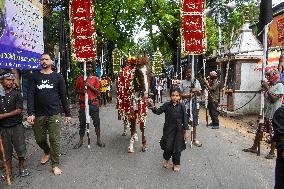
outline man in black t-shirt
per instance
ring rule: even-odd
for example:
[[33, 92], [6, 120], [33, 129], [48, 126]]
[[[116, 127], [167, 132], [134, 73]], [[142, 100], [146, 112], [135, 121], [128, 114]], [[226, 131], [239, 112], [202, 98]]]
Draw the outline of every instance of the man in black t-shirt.
[[24, 168], [25, 157], [27, 152], [26, 148], [24, 132], [24, 128], [22, 124], [22, 120], [23, 100], [21, 94], [13, 88], [14, 83], [15, 75], [9, 72], [5, 72], [0, 75], [1, 86], [3, 87], [4, 91], [0, 96], [0, 126], [6, 160], [7, 160], [8, 170], [5, 170], [6, 174], [12, 174], [12, 160], [13, 146], [17, 154], [19, 161], [19, 175], [23, 177], [29, 175], [29, 171]]
[[[36, 141], [40, 148], [44, 150], [44, 155], [41, 160], [41, 164], [45, 164], [51, 159], [52, 168], [52, 172], [56, 175], [60, 175], [62, 171], [59, 167], [60, 145], [60, 132], [61, 128], [62, 118], [60, 114], [62, 104], [65, 114], [65, 121], [70, 124], [71, 118], [70, 110], [68, 102], [65, 82], [61, 74], [56, 73], [52, 71], [52, 65], [53, 63], [49, 54], [45, 53], [41, 57], [41, 64], [42, 68], [40, 72], [32, 74], [29, 79], [28, 100], [27, 104], [28, 106], [28, 114], [29, 116], [27, 120], [29, 124], [33, 125], [33, 129]], [[47, 132], [49, 135], [49, 145], [47, 141]]]

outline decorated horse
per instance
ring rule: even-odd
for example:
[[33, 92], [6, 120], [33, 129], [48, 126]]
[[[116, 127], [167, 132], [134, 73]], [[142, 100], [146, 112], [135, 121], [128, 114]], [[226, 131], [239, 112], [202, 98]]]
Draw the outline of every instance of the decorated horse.
[[140, 58], [130, 57], [128, 60], [127, 65], [122, 71], [118, 79], [118, 95], [117, 100], [118, 118], [124, 121], [124, 136], [126, 133], [127, 125], [130, 125], [131, 136], [130, 143], [128, 149], [129, 154], [134, 152], [134, 143], [138, 140], [136, 128], [136, 123], [140, 126], [140, 130], [142, 135], [142, 152], [146, 151], [148, 147], [145, 135], [145, 126], [147, 114], [147, 101], [149, 85], [149, 73], [147, 65], [149, 59], [145, 56]]

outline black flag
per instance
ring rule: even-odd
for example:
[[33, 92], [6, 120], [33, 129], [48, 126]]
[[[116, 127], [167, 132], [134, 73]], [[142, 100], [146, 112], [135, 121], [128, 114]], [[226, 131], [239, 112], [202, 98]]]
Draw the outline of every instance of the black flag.
[[268, 24], [273, 20], [272, 1], [273, 0], [261, 0], [260, 7], [260, 11], [258, 27], [258, 31], [259, 35], [263, 32], [264, 27]]

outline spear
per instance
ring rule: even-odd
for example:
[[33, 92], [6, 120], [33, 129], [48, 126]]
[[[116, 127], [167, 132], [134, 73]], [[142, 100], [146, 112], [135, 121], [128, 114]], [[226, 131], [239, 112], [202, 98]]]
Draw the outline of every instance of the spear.
[[10, 186], [12, 185], [11, 178], [11, 172], [10, 168], [7, 163], [6, 157], [4, 149], [2, 137], [2, 133], [0, 133], [0, 150], [2, 154], [4, 165], [5, 169], [6, 181], [7, 185]]

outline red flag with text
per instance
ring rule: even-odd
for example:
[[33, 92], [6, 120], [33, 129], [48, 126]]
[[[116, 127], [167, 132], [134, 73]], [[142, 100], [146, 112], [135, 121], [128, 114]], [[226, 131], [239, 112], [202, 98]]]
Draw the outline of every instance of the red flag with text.
[[95, 60], [96, 56], [96, 32], [94, 18], [94, 8], [93, 10], [94, 1], [92, 0], [72, 0], [70, 3], [70, 11], [71, 13], [70, 18], [71, 22], [72, 44], [72, 49], [74, 58], [78, 61], [90, 61]]
[[204, 54], [206, 49], [205, 36], [205, 27], [204, 8], [205, 4], [204, 0], [182, 0], [182, 5], [181, 3], [182, 9], [181, 15], [182, 21], [181, 35], [182, 41], [181, 39], [182, 47], [182, 53], [185, 54], [190, 54], [195, 55]]

